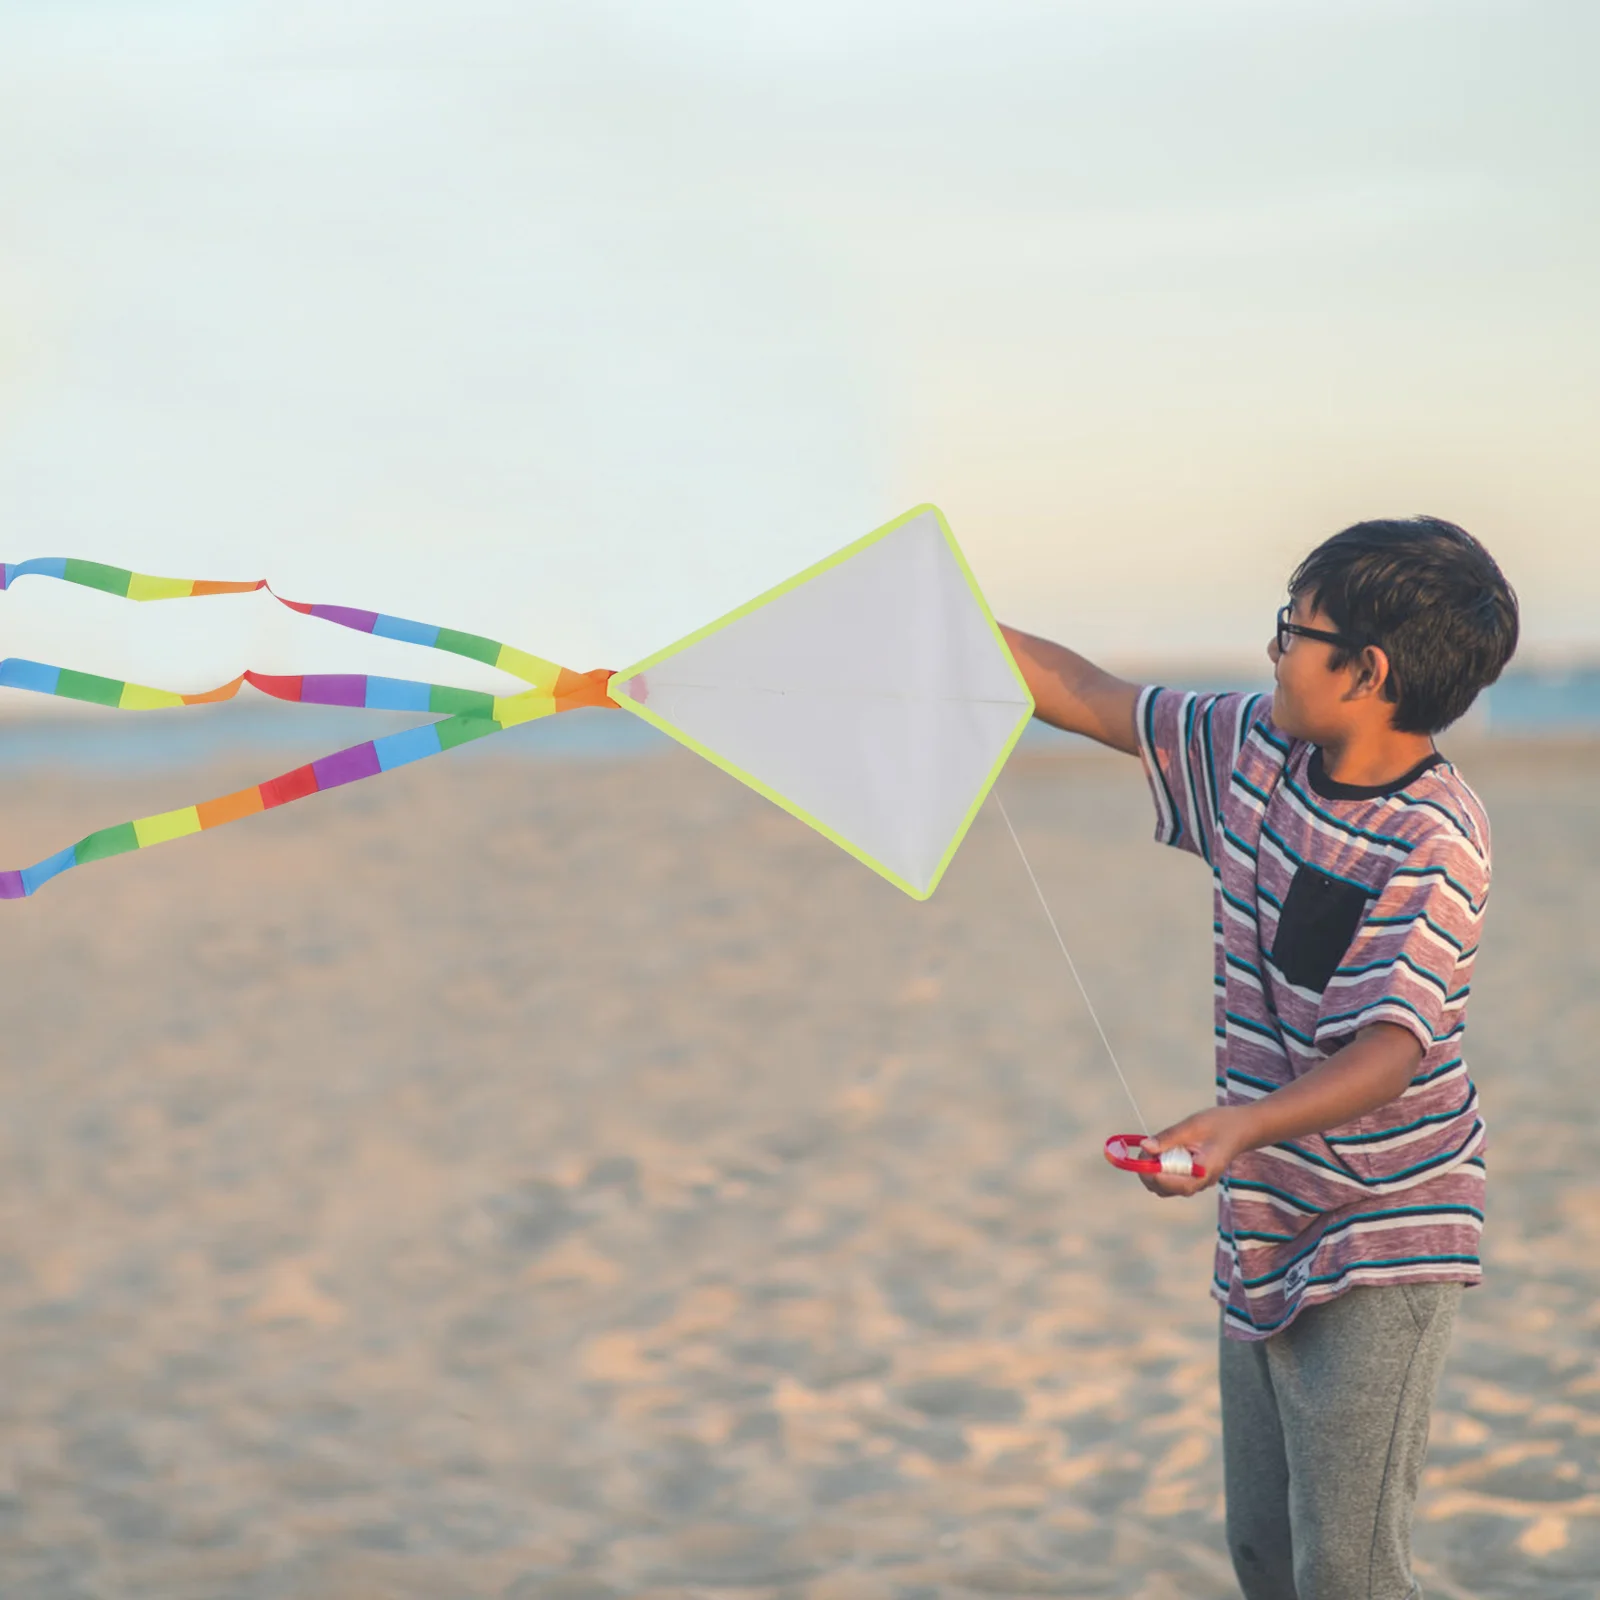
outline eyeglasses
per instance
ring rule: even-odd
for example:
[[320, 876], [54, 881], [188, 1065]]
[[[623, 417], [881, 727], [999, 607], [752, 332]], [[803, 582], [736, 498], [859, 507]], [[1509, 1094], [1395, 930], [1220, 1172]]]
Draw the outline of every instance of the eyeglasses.
[[1340, 634], [1326, 630], [1311, 628], [1290, 621], [1292, 603], [1281, 607], [1276, 614], [1276, 641], [1280, 654], [1287, 650], [1290, 637], [1304, 637], [1332, 644], [1345, 649], [1353, 650], [1358, 648], [1355, 642]]

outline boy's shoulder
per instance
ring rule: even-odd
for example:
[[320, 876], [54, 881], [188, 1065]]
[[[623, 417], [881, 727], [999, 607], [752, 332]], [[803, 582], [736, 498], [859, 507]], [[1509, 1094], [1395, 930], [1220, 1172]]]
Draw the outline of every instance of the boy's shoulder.
[[[1456, 767], [1443, 756], [1390, 792], [1361, 803], [1320, 801], [1368, 836], [1373, 854], [1386, 855], [1398, 876], [1435, 880], [1432, 886], [1462, 895], [1477, 909], [1488, 887], [1492, 864], [1489, 816], [1481, 800]], [[1296, 741], [1288, 766], [1303, 792], [1314, 794], [1307, 781], [1315, 750]], [[1405, 853], [1397, 859], [1394, 846]]]
[[1442, 753], [1390, 791], [1354, 799], [1321, 795], [1314, 776], [1319, 755], [1314, 745], [1286, 734], [1271, 721], [1271, 696], [1241, 697], [1241, 708], [1240, 764], [1269, 764], [1278, 767], [1304, 805], [1361, 832], [1402, 843], [1416, 865], [1426, 861], [1455, 868], [1458, 876], [1473, 883], [1474, 894], [1486, 884], [1491, 869], [1491, 832], [1487, 807], [1456, 766]]
[[1489, 816], [1481, 800], [1452, 762], [1443, 758], [1395, 798], [1404, 805], [1404, 815], [1420, 839], [1432, 839], [1442, 850], [1456, 848], [1477, 858], [1486, 872], [1490, 863], [1491, 843]]
[[[1207, 692], [1151, 684], [1141, 692], [1136, 720], [1142, 750], [1157, 763], [1191, 761], [1196, 783], [1203, 776], [1217, 794], [1217, 809], [1249, 830], [1276, 816], [1280, 803], [1293, 808], [1293, 830], [1306, 829], [1308, 844], [1325, 833], [1343, 852], [1369, 841], [1375, 854], [1392, 863], [1404, 857], [1417, 871], [1430, 862], [1477, 900], [1487, 884], [1490, 866], [1490, 829], [1486, 808], [1456, 767], [1442, 755], [1388, 790], [1355, 798], [1321, 795], [1312, 770], [1316, 747], [1285, 732], [1273, 722], [1271, 692]], [[1182, 797], [1169, 792], [1169, 805]]]
[[1211, 758], [1242, 755], [1254, 734], [1269, 758], [1287, 756], [1292, 744], [1270, 721], [1273, 697], [1270, 691], [1204, 690], [1151, 683], [1141, 690], [1136, 716], [1141, 742], [1153, 753], [1165, 747], [1181, 749], [1198, 741], [1208, 747]]

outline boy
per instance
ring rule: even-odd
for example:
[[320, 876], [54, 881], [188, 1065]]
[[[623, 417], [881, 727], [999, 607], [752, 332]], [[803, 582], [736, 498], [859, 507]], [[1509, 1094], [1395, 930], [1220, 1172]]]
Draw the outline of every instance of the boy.
[[1205, 1177], [1145, 1176], [1145, 1187], [1165, 1197], [1219, 1188], [1219, 1236], [1213, 1293], [1223, 1308], [1220, 1371], [1228, 1545], [1246, 1600], [1407, 1600], [1418, 1593], [1410, 1568], [1410, 1526], [1436, 1386], [1461, 1288], [1478, 1281], [1486, 1135], [1461, 1050], [1466, 1002], [1490, 878], [1489, 826], [1481, 803], [1432, 742], [1502, 670], [1518, 639], [1517, 600], [1488, 553], [1465, 530], [1434, 518], [1361, 523], [1325, 541], [1299, 565], [1268, 650], [1277, 684], [1272, 695], [1192, 695], [1120, 681], [1056, 644], [1005, 630], [1043, 720], [1143, 758], [1157, 812], [1157, 839], [1202, 857], [1213, 870], [1217, 1102], [1145, 1141], [1148, 1149], [1190, 1148]]

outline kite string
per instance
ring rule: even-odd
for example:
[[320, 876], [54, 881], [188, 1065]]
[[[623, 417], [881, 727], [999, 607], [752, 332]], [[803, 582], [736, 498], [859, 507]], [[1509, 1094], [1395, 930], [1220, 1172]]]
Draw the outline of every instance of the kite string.
[[1070, 971], [1113, 1067], [1143, 1132], [1148, 1138], [1150, 1129], [1091, 1000], [1037, 877], [997, 789], [993, 791], [996, 804], [1008, 830]]

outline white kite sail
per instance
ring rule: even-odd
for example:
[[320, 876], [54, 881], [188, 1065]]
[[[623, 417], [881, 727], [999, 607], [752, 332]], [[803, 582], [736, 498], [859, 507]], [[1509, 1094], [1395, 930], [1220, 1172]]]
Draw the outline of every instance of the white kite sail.
[[941, 512], [920, 506], [712, 624], [611, 678], [608, 691], [616, 702], [792, 812], [917, 899], [931, 894], [1033, 711], [1033, 701]]

